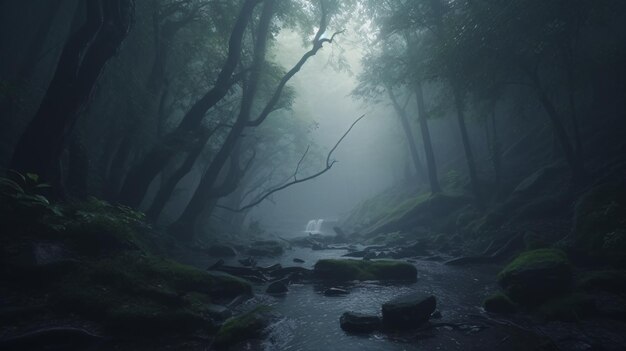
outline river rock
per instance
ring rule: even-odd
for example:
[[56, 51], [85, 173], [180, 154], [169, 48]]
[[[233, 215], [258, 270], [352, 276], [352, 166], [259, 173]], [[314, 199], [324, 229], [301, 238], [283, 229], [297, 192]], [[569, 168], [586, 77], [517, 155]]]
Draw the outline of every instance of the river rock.
[[354, 333], [370, 333], [380, 328], [381, 323], [381, 319], [377, 316], [369, 315], [364, 314], [355, 312], [344, 312], [340, 318], [340, 325], [342, 329], [347, 332]]
[[266, 290], [267, 293], [272, 294], [283, 294], [287, 292], [288, 288], [286, 283], [282, 281], [278, 281], [271, 283]]
[[324, 292], [325, 297], [326, 296], [336, 296], [345, 295], [349, 294], [349, 291], [342, 289], [334, 287], [332, 287], [328, 289]]
[[374, 280], [392, 280], [417, 281], [417, 271], [415, 266], [405, 262], [386, 260], [369, 261], [365, 260], [337, 259], [324, 259], [318, 261], [314, 266], [313, 274], [316, 278], [329, 281]]
[[295, 258], [294, 257], [293, 262], [298, 263], [304, 263], [305, 261], [301, 259], [297, 258]]
[[498, 276], [498, 281], [509, 297], [514, 301], [523, 305], [534, 306], [552, 298], [566, 293], [571, 289], [572, 279], [571, 267], [566, 256], [562, 251], [553, 249], [539, 249], [537, 250], [527, 251], [521, 254], [501, 271]]
[[233, 257], [237, 255], [235, 249], [227, 245], [223, 245], [217, 244], [209, 247], [206, 251], [208, 255], [216, 257]]
[[238, 262], [242, 265], [246, 267], [251, 267], [256, 265], [256, 261], [254, 258], [250, 257], [247, 258], [238, 260]]
[[421, 293], [413, 293], [395, 298], [382, 305], [382, 319], [384, 326], [394, 329], [408, 329], [417, 327], [428, 321], [431, 315], [436, 310], [436, 301], [435, 296]]

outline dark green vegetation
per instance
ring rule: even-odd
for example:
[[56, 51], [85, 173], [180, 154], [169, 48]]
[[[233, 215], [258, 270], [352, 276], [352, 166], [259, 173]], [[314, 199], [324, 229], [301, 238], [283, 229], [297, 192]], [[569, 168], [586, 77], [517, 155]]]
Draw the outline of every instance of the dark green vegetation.
[[238, 296], [252, 293], [250, 283], [226, 274], [210, 273], [163, 258], [163, 247], [169, 244], [168, 239], [150, 228], [141, 214], [122, 206], [114, 206], [94, 198], [68, 203], [51, 203], [42, 195], [36, 194], [37, 190], [48, 189], [40, 184], [33, 187], [35, 179], [14, 174], [17, 179], [0, 178], [0, 193], [2, 208], [1, 231], [2, 287], [15, 289], [16, 309], [27, 309], [34, 303], [40, 306], [41, 312], [31, 315], [18, 313], [14, 322], [25, 323], [40, 323], [48, 319], [76, 317], [99, 324], [111, 335], [145, 336], [187, 334], [198, 332], [205, 335], [214, 333], [219, 323], [210, 312], [211, 303], [229, 301]]

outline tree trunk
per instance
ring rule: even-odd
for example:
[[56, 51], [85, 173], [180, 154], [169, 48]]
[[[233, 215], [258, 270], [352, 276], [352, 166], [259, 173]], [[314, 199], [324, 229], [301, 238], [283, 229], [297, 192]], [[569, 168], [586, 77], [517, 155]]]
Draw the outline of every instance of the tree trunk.
[[10, 166], [18, 171], [36, 173], [47, 181], [57, 185], [61, 183], [59, 165], [61, 154], [72, 132], [80, 111], [88, 102], [97, 80], [107, 62], [116, 52], [130, 30], [134, 16], [134, 0], [129, 0], [87, 1], [87, 18], [85, 24], [67, 40], [63, 49], [53, 78], [35, 116], [18, 142]]
[[417, 173], [418, 177], [423, 182], [426, 178], [424, 167], [420, 159], [412, 129], [405, 109], [402, 108], [398, 102], [393, 92], [389, 86], [386, 89], [398, 116], [401, 122], [405, 135], [413, 163]]
[[81, 198], [85, 197], [88, 193], [89, 158], [81, 137], [77, 135], [74, 135], [71, 140], [68, 150], [68, 155], [69, 157], [67, 171], [68, 174], [67, 179], [67, 184], [66, 188], [73, 197]]
[[164, 181], [157, 193], [152, 204], [146, 213], [148, 217], [154, 221], [157, 221], [165, 206], [171, 197], [177, 185], [192, 169], [196, 161], [201, 154], [212, 133], [205, 132], [197, 142], [194, 148], [189, 152], [181, 165], [175, 170], [171, 176]]
[[253, 64], [248, 81], [243, 91], [241, 107], [237, 119], [227, 137], [202, 178], [195, 192], [182, 214], [169, 228], [170, 233], [184, 240], [193, 238], [197, 220], [204, 210], [220, 173], [223, 167], [237, 143], [250, 118], [253, 103], [257, 90], [262, 68], [265, 61], [266, 47], [269, 28], [274, 11], [275, 0], [265, 0], [261, 17], [257, 31], [258, 35], [256, 39]]
[[457, 118], [464, 150], [468, 167], [468, 171], [473, 194], [478, 202], [481, 203], [482, 199], [479, 182], [477, 176], [474, 158], [465, 122], [463, 98], [458, 88], [454, 87], [453, 90], [454, 97], [457, 114]]
[[189, 109], [176, 129], [158, 141], [142, 160], [130, 169], [121, 191], [120, 202], [136, 208], [140, 205], [150, 185], [155, 178], [174, 156], [178, 155], [181, 151], [173, 142], [186, 135], [190, 132], [194, 132], [199, 127], [206, 112], [224, 98], [232, 85], [232, 76], [240, 60], [244, 33], [249, 20], [258, 2], [254, 0], [246, 0], [239, 13], [229, 41], [228, 56], [216, 81], [215, 85]]
[[428, 124], [421, 82], [415, 84], [415, 90], [418, 112], [418, 119], [422, 136], [427, 164], [428, 172], [428, 177], [431, 190], [432, 193], [437, 193], [441, 192], [441, 188], [438, 179], [436, 162], [432, 145]]
[[538, 76], [535, 74], [530, 74], [530, 76], [536, 96], [544, 108], [550, 120], [554, 134], [559, 143], [559, 144], [571, 171], [574, 184], [579, 184], [584, 182], [586, 178], [586, 172], [582, 158], [574, 150], [570, 142], [566, 129], [561, 120], [556, 108], [541, 86]]
[[496, 125], [496, 111], [494, 105], [491, 115], [492, 132], [491, 153], [491, 161], [494, 168], [495, 181], [496, 185], [496, 199], [500, 198], [502, 186], [502, 167], [501, 148], [501, 144], [499, 140]]

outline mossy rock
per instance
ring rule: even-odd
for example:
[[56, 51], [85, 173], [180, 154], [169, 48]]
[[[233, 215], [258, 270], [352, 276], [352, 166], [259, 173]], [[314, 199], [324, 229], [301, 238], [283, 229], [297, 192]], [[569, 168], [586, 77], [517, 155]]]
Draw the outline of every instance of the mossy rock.
[[572, 322], [581, 320], [592, 316], [596, 310], [596, 305], [594, 299], [588, 295], [580, 293], [573, 293], [546, 301], [536, 311], [538, 315], [547, 320], [553, 320], [568, 321]]
[[[88, 319], [104, 323], [117, 333], [129, 330], [139, 333], [151, 333], [191, 331], [201, 327], [206, 328], [210, 325], [204, 316], [209, 304], [216, 299], [229, 299], [242, 294], [251, 294], [251, 286], [241, 279], [225, 274], [210, 273], [165, 259], [147, 255], [127, 253], [110, 258], [84, 263], [80, 270], [71, 274], [54, 286], [49, 299], [59, 312], [71, 312]], [[116, 328], [121, 323], [129, 324], [129, 328]], [[191, 292], [195, 292], [192, 298], [186, 297]], [[166, 326], [173, 323], [179, 326]]]
[[502, 293], [496, 293], [484, 300], [483, 305], [484, 308], [487, 312], [503, 314], [511, 314], [517, 312], [517, 306], [509, 297]]
[[606, 261], [621, 266], [626, 265], [626, 184], [604, 184], [593, 188], [583, 195], [577, 202], [575, 208], [573, 236], [575, 248], [580, 252], [588, 255], [593, 259]]
[[554, 249], [536, 249], [538, 250], [527, 251], [522, 253], [503, 269], [498, 275], [498, 282], [502, 286], [506, 293], [513, 301], [525, 305], [535, 305], [554, 297], [567, 293], [571, 288], [572, 275], [570, 264], [564, 252]]
[[343, 259], [324, 259], [317, 262], [314, 267], [314, 276], [319, 279], [335, 281], [368, 280], [394, 280], [417, 281], [417, 271], [415, 267], [409, 263], [389, 260], [378, 260], [374, 261]]
[[229, 318], [225, 322], [217, 332], [215, 337], [214, 344], [217, 348], [225, 348], [242, 342], [248, 340], [261, 338], [264, 331], [276, 316], [271, 313], [271, 308], [267, 306], [259, 306], [252, 310], [241, 315]]

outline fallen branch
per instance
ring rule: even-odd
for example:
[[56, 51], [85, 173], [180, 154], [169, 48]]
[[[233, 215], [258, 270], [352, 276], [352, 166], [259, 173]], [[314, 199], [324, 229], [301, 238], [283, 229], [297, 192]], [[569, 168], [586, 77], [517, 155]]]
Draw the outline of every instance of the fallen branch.
[[234, 212], [242, 212], [259, 204], [273, 194], [296, 184], [304, 182], [315, 178], [325, 173], [331, 169], [334, 164], [339, 162], [331, 159], [333, 153], [358, 122], [365, 117], [365, 114], [355, 120], [348, 129], [337, 142], [329, 152], [327, 155], [325, 168], [312, 175], [299, 179], [296, 177], [301, 163], [309, 149], [308, 147], [303, 156], [300, 160], [292, 177], [294, 180], [278, 186], [267, 192], [262, 196], [258, 197], [256, 200], [249, 204], [240, 208], [236, 209], [225, 206], [217, 205], [217, 207]]

